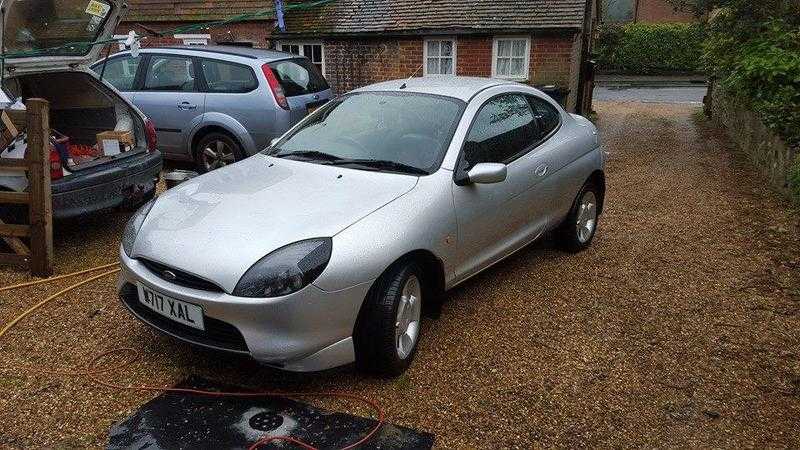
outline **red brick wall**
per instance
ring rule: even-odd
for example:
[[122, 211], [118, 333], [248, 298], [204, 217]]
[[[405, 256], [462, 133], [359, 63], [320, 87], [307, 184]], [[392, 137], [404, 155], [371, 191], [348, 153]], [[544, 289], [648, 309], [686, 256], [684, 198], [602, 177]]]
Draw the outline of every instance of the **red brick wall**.
[[530, 70], [532, 84], [543, 85], [555, 85], [566, 88], [570, 87], [573, 53], [573, 36], [560, 36], [556, 37], [534, 37], [532, 41], [531, 66]]
[[[225, 27], [212, 29], [205, 31], [201, 30], [182, 33], [179, 34], [211, 34], [211, 43], [238, 42], [252, 42], [255, 47], [268, 47], [268, 40], [275, 23], [271, 21], [260, 21], [258, 22], [248, 22], [232, 24]], [[138, 35], [148, 37], [142, 41], [144, 47], [175, 45], [181, 45], [183, 41], [173, 38], [171, 33], [162, 37], [156, 36], [134, 23], [122, 23], [117, 29], [116, 34], [127, 34], [133, 29]], [[147, 28], [161, 32], [188, 25], [187, 23], [159, 23], [143, 23]]]
[[343, 93], [353, 89], [381, 81], [409, 77], [413, 74], [421, 75], [423, 54], [422, 40], [416, 39], [399, 39], [389, 40], [367, 39], [350, 39], [346, 40], [325, 40], [324, 46], [326, 77], [334, 90], [339, 93]]
[[[423, 51], [423, 38], [410, 38], [385, 40], [373, 39], [362, 39], [325, 40], [324, 45], [327, 78], [334, 90], [339, 93], [377, 82], [408, 77], [415, 73], [422, 77]], [[579, 54], [574, 46], [580, 46], [580, 40], [572, 36], [547, 37], [533, 36], [530, 69], [530, 84], [553, 85], [568, 89], [575, 86], [577, 81], [577, 72], [572, 69], [580, 67], [572, 62]], [[467, 76], [490, 77], [492, 70], [492, 56], [493, 38], [489, 36], [457, 37], [456, 75]]]
[[491, 77], [491, 64], [493, 40], [492, 37], [459, 37], [457, 40], [457, 61], [456, 74], [463, 76]]
[[664, 0], [638, 0], [638, 4], [636, 14], [636, 21], [645, 23], [664, 22], [692, 22], [696, 20], [694, 16], [690, 14], [681, 12], [676, 12], [673, 7]]

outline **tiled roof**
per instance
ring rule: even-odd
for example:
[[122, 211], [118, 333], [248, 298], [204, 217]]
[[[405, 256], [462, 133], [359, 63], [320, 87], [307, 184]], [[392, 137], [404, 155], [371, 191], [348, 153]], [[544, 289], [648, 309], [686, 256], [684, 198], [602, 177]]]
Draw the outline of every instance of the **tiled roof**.
[[244, 13], [254, 13], [274, 8], [273, 0], [234, 0], [230, 1], [220, 0], [128, 0], [128, 11], [124, 18], [126, 22], [181, 21], [201, 21], [218, 20]]
[[366, 0], [336, 0], [331, 3], [307, 10], [286, 12], [287, 34], [355, 34], [377, 32], [390, 32], [405, 33], [426, 30], [478, 31], [483, 30], [574, 29], [582, 27], [587, 0]]

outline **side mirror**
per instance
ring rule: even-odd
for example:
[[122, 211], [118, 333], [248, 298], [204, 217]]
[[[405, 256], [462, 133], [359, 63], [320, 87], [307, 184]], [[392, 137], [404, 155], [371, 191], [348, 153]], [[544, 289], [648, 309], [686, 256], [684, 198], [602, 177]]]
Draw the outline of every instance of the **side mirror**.
[[479, 163], [468, 171], [467, 175], [469, 183], [480, 184], [493, 184], [502, 182], [507, 179], [507, 167], [505, 164], [497, 163]]

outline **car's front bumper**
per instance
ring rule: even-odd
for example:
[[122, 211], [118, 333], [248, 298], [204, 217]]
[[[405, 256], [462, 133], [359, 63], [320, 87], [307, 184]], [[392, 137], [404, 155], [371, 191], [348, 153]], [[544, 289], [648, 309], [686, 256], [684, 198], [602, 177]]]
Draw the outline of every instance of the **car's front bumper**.
[[[120, 251], [122, 269], [118, 285], [119, 294], [124, 305], [139, 319], [164, 333], [193, 344], [224, 351], [250, 355], [259, 362], [291, 371], [317, 371], [352, 363], [355, 359], [352, 337], [353, 330], [360, 307], [372, 283], [364, 283], [338, 292], [328, 292], [311, 285], [289, 296], [269, 299], [254, 299], [235, 297], [222, 292], [210, 292], [177, 285], [162, 279], [141, 262]], [[206, 323], [206, 332], [186, 327], [140, 306], [136, 287], [138, 283], [167, 296], [202, 307]]]
[[152, 195], [155, 191], [162, 167], [162, 156], [160, 152], [154, 151], [135, 155], [99, 166], [76, 175], [52, 182], [52, 195], [53, 215], [54, 219], [67, 219], [119, 206], [127, 202], [135, 203], [137, 199], [142, 199]]

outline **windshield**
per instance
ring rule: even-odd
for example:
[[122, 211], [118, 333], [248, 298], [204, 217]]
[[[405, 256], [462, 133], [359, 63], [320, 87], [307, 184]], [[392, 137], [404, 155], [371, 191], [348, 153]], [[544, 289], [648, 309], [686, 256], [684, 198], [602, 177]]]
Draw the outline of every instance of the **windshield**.
[[302, 122], [300, 126], [268, 151], [270, 155], [280, 157], [294, 157], [321, 163], [358, 166], [369, 169], [426, 174], [434, 173], [441, 164], [465, 104], [456, 99], [431, 95], [404, 93], [369, 92], [353, 94], [336, 99]]
[[[108, 0], [13, 0], [7, 10], [3, 37], [6, 53], [15, 54], [35, 51], [38, 56], [50, 55], [69, 56], [83, 56], [89, 53], [91, 46], [84, 43], [95, 41], [104, 31], [105, 23], [111, 12], [112, 6]], [[84, 45], [68, 45], [82, 42]], [[56, 49], [52, 47], [64, 47]]]

